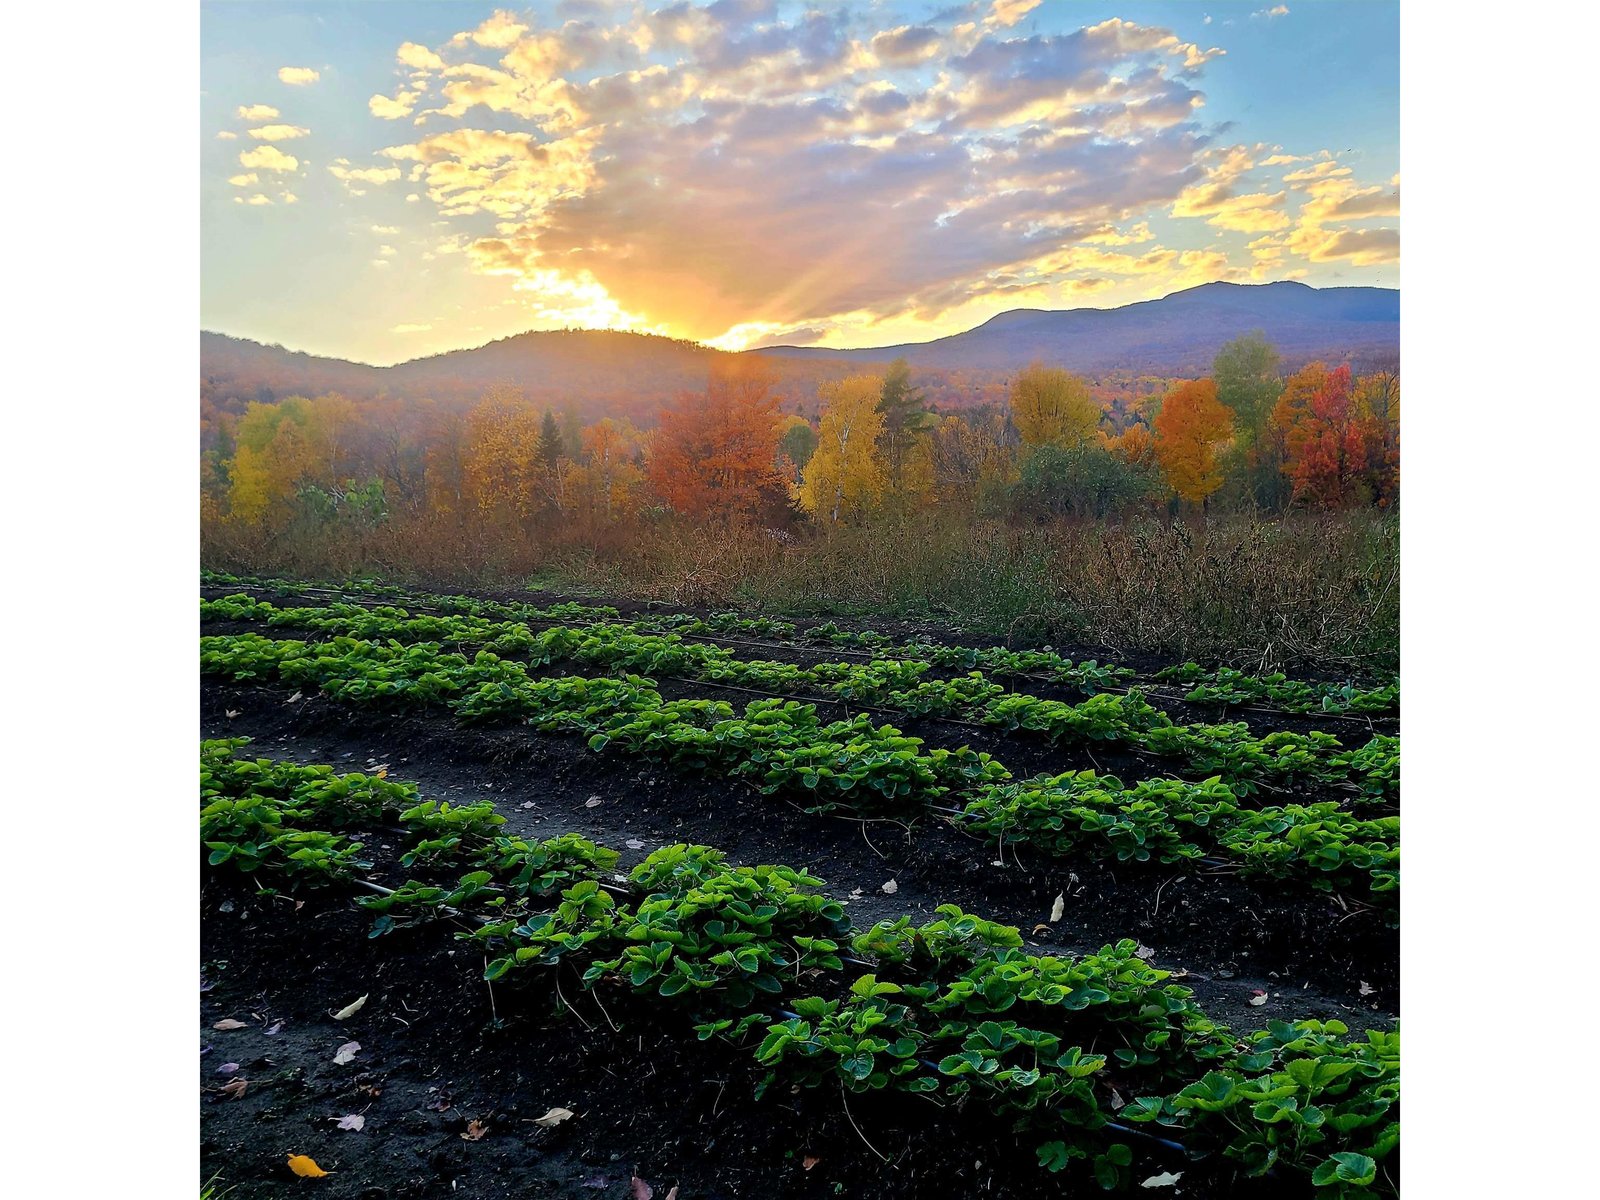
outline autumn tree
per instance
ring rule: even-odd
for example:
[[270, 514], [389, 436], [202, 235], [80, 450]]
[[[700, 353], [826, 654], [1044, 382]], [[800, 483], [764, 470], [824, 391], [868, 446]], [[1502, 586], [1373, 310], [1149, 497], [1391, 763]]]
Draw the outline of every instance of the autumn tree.
[[940, 501], [976, 504], [985, 493], [998, 493], [1009, 480], [1013, 458], [1004, 443], [1004, 420], [990, 410], [946, 415], [932, 431], [929, 440], [935, 485]]
[[663, 410], [648, 463], [648, 478], [659, 497], [673, 509], [694, 517], [748, 518], [781, 506], [786, 490], [777, 464], [778, 416], [771, 366], [757, 356], [731, 356], [714, 364], [705, 394], [683, 393], [672, 407]]
[[1084, 380], [1062, 369], [1035, 363], [1018, 373], [1011, 386], [1010, 399], [1012, 417], [1024, 446], [1030, 449], [1047, 444], [1065, 447], [1080, 446], [1093, 441], [1098, 429], [1101, 412]]
[[1321, 362], [1310, 363], [1290, 378], [1273, 412], [1273, 425], [1281, 434], [1284, 450], [1283, 472], [1292, 481], [1295, 503], [1331, 508], [1349, 505], [1370, 496], [1370, 448], [1378, 435], [1369, 420], [1364, 421], [1353, 402], [1353, 376], [1348, 364], [1331, 369]]
[[863, 513], [880, 498], [887, 480], [878, 449], [886, 417], [880, 403], [881, 381], [877, 376], [863, 375], [823, 384], [819, 390], [825, 406], [822, 412], [817, 448], [808, 465], [797, 496], [804, 511], [831, 526]]
[[1366, 443], [1365, 452], [1370, 501], [1384, 508], [1393, 504], [1399, 499], [1400, 440], [1400, 383], [1398, 369], [1386, 369], [1362, 375], [1356, 379], [1352, 399], [1353, 411]]
[[1232, 435], [1233, 413], [1218, 400], [1215, 381], [1209, 379], [1180, 382], [1165, 396], [1154, 423], [1155, 454], [1169, 485], [1183, 501], [1202, 504], [1224, 483], [1219, 457]]
[[582, 461], [574, 465], [560, 459], [553, 470], [565, 470], [569, 477], [562, 489], [567, 505], [589, 519], [609, 523], [632, 516], [637, 511], [644, 478], [642, 459], [643, 436], [626, 418], [606, 418], [585, 428], [582, 437]]
[[494, 388], [467, 416], [463, 460], [463, 489], [467, 502], [484, 518], [504, 524], [522, 525], [535, 512], [540, 492], [539, 444], [541, 423], [532, 406], [515, 389]]
[[230, 469], [229, 510], [231, 518], [246, 524], [278, 523], [286, 519], [302, 484], [320, 478], [324, 460], [314, 430], [312, 403], [307, 399], [296, 397], [277, 403], [250, 402], [235, 430], [236, 452]]

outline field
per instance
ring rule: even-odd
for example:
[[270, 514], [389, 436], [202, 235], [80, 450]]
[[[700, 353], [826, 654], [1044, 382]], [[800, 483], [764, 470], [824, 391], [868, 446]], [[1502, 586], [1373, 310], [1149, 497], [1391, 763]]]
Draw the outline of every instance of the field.
[[316, 585], [202, 575], [202, 1167], [235, 1197], [278, 1196], [294, 1183], [285, 1157], [307, 1155], [328, 1175], [305, 1182], [330, 1196], [1028, 1196], [1126, 1190], [1183, 1196], [1388, 1196], [1398, 1181], [1399, 688], [1392, 678], [1287, 679], [1070, 646], [1033, 647], [909, 621], [784, 621], [722, 612], [507, 592], [445, 597], [372, 584]]

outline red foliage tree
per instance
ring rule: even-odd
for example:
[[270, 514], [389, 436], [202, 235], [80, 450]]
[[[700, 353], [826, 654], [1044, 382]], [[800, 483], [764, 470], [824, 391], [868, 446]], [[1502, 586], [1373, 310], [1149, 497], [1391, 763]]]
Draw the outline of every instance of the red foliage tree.
[[1352, 402], [1352, 377], [1348, 364], [1329, 370], [1324, 363], [1314, 361], [1289, 379], [1273, 412], [1273, 423], [1282, 434], [1285, 458], [1284, 471], [1293, 483], [1295, 501], [1329, 508], [1340, 507], [1358, 501], [1370, 487], [1369, 447], [1374, 443], [1374, 432], [1361, 417]]
[[774, 377], [765, 361], [752, 356], [735, 358], [714, 366], [704, 394], [681, 393], [675, 405], [663, 410], [648, 462], [648, 476], [654, 490], [669, 507], [695, 517], [751, 518], [784, 506], [786, 487], [778, 466], [779, 398], [773, 392]]

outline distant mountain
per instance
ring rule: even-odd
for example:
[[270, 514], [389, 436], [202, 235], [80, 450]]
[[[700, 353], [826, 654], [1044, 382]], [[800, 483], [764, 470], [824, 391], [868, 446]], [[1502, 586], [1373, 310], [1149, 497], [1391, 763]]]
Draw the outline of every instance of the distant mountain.
[[[1219, 346], [1242, 333], [1261, 329], [1291, 369], [1317, 358], [1365, 366], [1399, 360], [1399, 292], [1366, 287], [1317, 289], [1296, 282], [1244, 285], [1218, 282], [1114, 309], [1018, 310], [1002, 313], [972, 330], [928, 342], [855, 350], [781, 346], [744, 352], [771, 360], [790, 406], [814, 413], [818, 383], [904, 357], [919, 371], [919, 383], [940, 407], [958, 408], [996, 398], [1008, 374], [1036, 359], [1099, 379], [1106, 374], [1190, 378], [1206, 372]], [[458, 350], [385, 367], [319, 357], [212, 332], [201, 333], [201, 398], [222, 411], [240, 411], [248, 402], [336, 391], [355, 398], [386, 396], [402, 400], [469, 401], [498, 384], [515, 387], [537, 402], [592, 420], [616, 414], [650, 425], [659, 406], [682, 391], [703, 389], [710, 364], [728, 353], [684, 340], [624, 332], [571, 330], [524, 333], [470, 349]]]
[[1208, 369], [1216, 351], [1227, 341], [1251, 330], [1262, 330], [1287, 362], [1296, 365], [1316, 359], [1365, 361], [1399, 356], [1399, 291], [1372, 287], [1316, 288], [1292, 281], [1255, 285], [1214, 282], [1175, 293], [1164, 298], [1107, 309], [1011, 310], [967, 331], [928, 342], [855, 350], [784, 346], [765, 348], [757, 353], [791, 359], [880, 363], [903, 357], [914, 367], [1008, 371], [1038, 360], [1089, 374], [1111, 371], [1167, 376], [1195, 375]]

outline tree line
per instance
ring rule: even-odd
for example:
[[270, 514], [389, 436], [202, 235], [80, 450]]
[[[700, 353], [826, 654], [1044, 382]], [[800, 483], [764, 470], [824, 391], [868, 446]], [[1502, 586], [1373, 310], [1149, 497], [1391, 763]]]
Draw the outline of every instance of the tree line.
[[252, 403], [240, 414], [207, 413], [202, 427], [202, 514], [205, 521], [264, 531], [338, 523], [360, 527], [420, 514], [532, 539], [544, 532], [618, 526], [670, 512], [698, 520], [744, 521], [774, 527], [860, 525], [881, 514], [940, 510], [1024, 520], [1224, 508], [1263, 511], [1394, 506], [1399, 498], [1399, 371], [1353, 372], [1348, 364], [1311, 363], [1285, 377], [1274, 347], [1256, 333], [1224, 345], [1206, 378], [1172, 381], [1164, 391], [1105, 404], [1087, 380], [1038, 362], [1014, 374], [1002, 399], [947, 414], [928, 401], [903, 359], [876, 373], [821, 383], [817, 419], [781, 411], [770, 364], [755, 355], [716, 361], [703, 391], [681, 393], [650, 430], [617, 416], [587, 424], [534, 404], [513, 386], [493, 387], [472, 406], [325, 395]]

